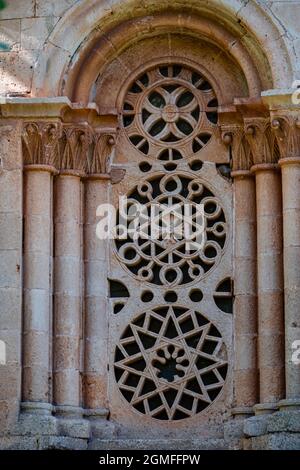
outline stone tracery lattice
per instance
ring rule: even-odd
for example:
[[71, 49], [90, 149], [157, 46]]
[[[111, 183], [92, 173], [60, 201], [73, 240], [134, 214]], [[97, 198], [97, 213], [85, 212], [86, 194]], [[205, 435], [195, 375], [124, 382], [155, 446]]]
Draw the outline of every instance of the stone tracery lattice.
[[191, 156], [203, 148], [209, 141], [217, 123], [217, 108], [218, 104], [215, 93], [205, 77], [191, 68], [183, 65], [171, 64], [152, 67], [137, 78], [125, 96], [122, 112], [122, 122], [128, 137], [132, 144], [143, 154], [163, 160], [174, 160]]
[[183, 174], [174, 173], [165, 175], [158, 175], [152, 179], [144, 180], [129, 193], [127, 205], [141, 203], [145, 211], [145, 217], [151, 217], [151, 208], [155, 203], [167, 207], [177, 206], [182, 209], [188, 202], [191, 206], [193, 224], [197, 215], [196, 209], [200, 204], [204, 205], [204, 217], [206, 225], [204, 246], [200, 247], [196, 245], [186, 249], [186, 239], [177, 237], [164, 237], [163, 230], [158, 238], [149, 237], [145, 239], [141, 236], [135, 239], [119, 237], [116, 241], [117, 256], [122, 265], [126, 267], [133, 276], [140, 280], [163, 286], [176, 286], [195, 282], [202, 278], [204, 274], [212, 269], [221, 257], [226, 238], [227, 227], [223, 210], [220, 202], [199, 178]]
[[127, 401], [139, 412], [160, 420], [177, 420], [190, 417], [202, 411], [216, 399], [223, 387], [227, 372], [227, 354], [225, 345], [217, 328], [200, 313], [178, 306], [155, 308], [136, 317], [128, 326], [122, 336], [116, 349], [114, 369], [120, 391]]
[[[162, 168], [136, 184], [127, 192], [127, 208], [128, 221], [132, 222], [138, 214], [143, 234], [136, 232], [133, 238], [118, 231], [114, 243], [115, 254], [122, 267], [137, 280], [164, 288], [178, 288], [197, 283], [218, 264], [224, 252], [228, 231], [224, 207], [209, 183], [197, 172], [202, 168], [201, 156], [188, 163], [211, 139], [216, 130], [218, 102], [214, 91], [205, 77], [190, 66], [174, 64], [151, 66], [134, 80], [125, 94], [121, 112], [123, 129], [132, 145], [144, 156], [162, 161]], [[135, 410], [158, 420], [175, 421], [191, 417], [205, 410], [219, 395], [223, 387], [227, 372], [227, 352], [221, 333], [212, 322], [198, 312], [176, 304], [178, 297], [177, 293], [171, 301], [165, 294], [166, 304], [133, 316], [115, 347], [114, 372], [119, 391]], [[190, 243], [187, 250], [187, 238], [161, 231], [158, 237], [143, 236], [151, 222], [153, 205], [182, 208], [188, 204], [191, 209], [191, 223], [194, 230], [200, 205], [204, 208], [203, 219], [205, 228], [202, 247]], [[140, 170], [147, 173], [153, 167], [148, 161], [139, 163]], [[185, 160], [178, 169], [179, 159]], [[199, 302], [198, 295], [190, 300]], [[119, 223], [122, 223], [119, 210]], [[159, 225], [163, 230], [163, 221]], [[176, 227], [175, 216], [173, 222]]]

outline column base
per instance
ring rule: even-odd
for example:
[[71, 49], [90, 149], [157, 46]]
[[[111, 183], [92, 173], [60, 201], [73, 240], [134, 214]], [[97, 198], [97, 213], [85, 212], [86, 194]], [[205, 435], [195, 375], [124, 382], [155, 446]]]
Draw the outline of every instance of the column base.
[[[286, 404], [291, 400], [283, 400], [278, 404], [281, 410], [270, 413], [262, 413], [245, 420], [243, 430], [245, 437], [243, 444], [244, 449], [259, 450], [300, 450], [300, 409], [295, 409], [294, 406], [298, 400], [292, 400], [292, 403]], [[281, 408], [281, 403], [284, 408]]]
[[21, 414], [25, 414], [44, 415], [51, 415], [53, 410], [53, 406], [49, 403], [43, 402], [21, 402], [20, 406]]
[[108, 414], [108, 409], [84, 409], [84, 415], [88, 420], [90, 424], [90, 431], [92, 438], [96, 438], [105, 439], [113, 438], [115, 434], [115, 425], [111, 422], [107, 420]]
[[57, 432], [57, 426], [56, 419], [51, 415], [53, 406], [48, 403], [32, 402], [22, 402], [21, 405], [21, 410], [19, 418], [11, 433], [14, 436], [24, 436], [47, 435], [55, 435]]
[[255, 416], [265, 415], [273, 413], [278, 410], [278, 403], [261, 403], [263, 404], [258, 404], [254, 405], [253, 409], [255, 414]]
[[244, 419], [249, 417], [253, 415], [254, 414], [254, 410], [253, 407], [248, 407], [244, 406], [246, 407], [236, 407], [231, 410], [231, 412], [232, 416], [236, 419]]
[[55, 416], [57, 419], [58, 435], [63, 436], [82, 439], [86, 439], [90, 437], [90, 426], [88, 421], [83, 418], [83, 412], [82, 408], [73, 406], [64, 405], [55, 406]]
[[295, 398], [297, 399], [285, 399], [280, 401], [278, 405], [279, 405], [280, 412], [285, 410], [288, 411], [296, 410], [300, 410], [300, 398]]
[[253, 410], [255, 415], [245, 420], [244, 427], [243, 431], [246, 437], [260, 436], [268, 433], [268, 426], [270, 419], [278, 409], [278, 404], [274, 403], [262, 403], [254, 405]]

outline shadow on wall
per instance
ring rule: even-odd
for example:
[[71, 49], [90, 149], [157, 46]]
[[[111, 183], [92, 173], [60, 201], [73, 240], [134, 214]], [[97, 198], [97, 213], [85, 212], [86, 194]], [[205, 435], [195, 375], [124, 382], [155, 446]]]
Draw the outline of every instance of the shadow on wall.
[[42, 53], [43, 48], [55, 26], [63, 14], [74, 2], [74, 0], [66, 0], [47, 2], [42, 0], [36, 6], [34, 0], [0, 0], [0, 95], [13, 96], [29, 96], [32, 90], [32, 83], [34, 71], [38, 60], [38, 56]]

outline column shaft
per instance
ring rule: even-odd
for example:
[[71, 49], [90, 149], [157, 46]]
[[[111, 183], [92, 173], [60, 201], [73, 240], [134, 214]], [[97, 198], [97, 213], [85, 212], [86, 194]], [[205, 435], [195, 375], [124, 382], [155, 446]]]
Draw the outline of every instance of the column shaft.
[[49, 337], [50, 305], [51, 245], [51, 238], [52, 222], [51, 217], [52, 177], [49, 170], [36, 170], [32, 168], [24, 172], [25, 187], [24, 196], [24, 306], [23, 329], [23, 402], [48, 402], [49, 394]]
[[256, 216], [255, 183], [253, 175], [248, 171], [237, 171], [232, 173], [234, 180], [235, 222], [235, 259], [234, 263], [235, 295], [235, 310], [234, 325], [235, 347], [234, 390], [234, 400], [235, 406], [234, 413], [241, 415], [250, 413], [254, 404], [257, 403], [258, 395], [257, 364], [257, 306], [256, 283]]
[[104, 179], [87, 179], [85, 189], [85, 223], [84, 228], [85, 250], [85, 358], [84, 389], [85, 407], [91, 410], [107, 408], [107, 351], [108, 329], [107, 306], [107, 241], [99, 239], [96, 235], [96, 229], [97, 221], [96, 212], [99, 205], [107, 202], [108, 181]]
[[260, 396], [260, 404], [264, 404], [266, 409], [270, 403], [270, 409], [284, 394], [284, 345], [283, 296], [282, 224], [282, 210], [281, 181], [280, 174], [274, 165], [258, 165], [252, 169], [256, 172], [257, 229], [258, 304], [258, 328], [259, 336], [258, 340], [259, 356]]
[[55, 295], [54, 304], [54, 343], [53, 347], [54, 361], [54, 404], [78, 407], [80, 403], [80, 342], [81, 320], [81, 181], [79, 176], [70, 172], [69, 174], [62, 174], [55, 180], [55, 230], [54, 291]]
[[292, 359], [295, 352], [295, 342], [300, 340], [300, 158], [287, 158], [280, 161], [282, 170], [283, 215], [284, 261], [284, 283], [285, 305], [285, 346], [286, 368], [286, 396], [287, 400], [298, 400], [298, 406], [300, 403], [300, 376], [299, 365]]

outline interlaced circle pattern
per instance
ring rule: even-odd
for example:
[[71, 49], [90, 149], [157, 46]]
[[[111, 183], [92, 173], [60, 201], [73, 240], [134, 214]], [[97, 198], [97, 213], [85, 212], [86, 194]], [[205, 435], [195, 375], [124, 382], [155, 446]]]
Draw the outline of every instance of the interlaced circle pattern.
[[[190, 207], [191, 225], [196, 224], [197, 208], [203, 204], [205, 224], [203, 245], [193, 244], [187, 248], [187, 239], [180, 237], [176, 237], [176, 230], [173, 236], [162, 230], [157, 238], [151, 237], [145, 238], [136, 234], [135, 238], [122, 238], [122, 233], [115, 241], [116, 251], [119, 261], [137, 279], [161, 286], [176, 286], [196, 282], [206, 273], [211, 270], [221, 257], [226, 238], [227, 227], [224, 212], [220, 202], [199, 178], [188, 175], [176, 173], [158, 176], [143, 181], [129, 193], [127, 201], [128, 206], [134, 206], [137, 202], [142, 204], [144, 216], [151, 222], [151, 206], [156, 205], [181, 209], [186, 205]], [[137, 213], [133, 212], [131, 219], [135, 217]], [[139, 218], [143, 223], [143, 216]]]
[[142, 74], [132, 85], [125, 96], [122, 113], [123, 117], [123, 125], [130, 141], [143, 154], [164, 160], [174, 160], [193, 155], [209, 142], [217, 121], [217, 100], [214, 92], [210, 84], [202, 75], [188, 67], [175, 64], [153, 67]]
[[114, 369], [116, 378], [120, 391], [127, 401], [139, 412], [160, 420], [179, 420], [193, 416], [202, 411], [214, 401], [223, 387], [227, 372], [227, 354], [225, 345], [217, 328], [200, 313], [178, 306], [159, 307], [141, 314], [130, 323], [123, 334], [116, 349]]

